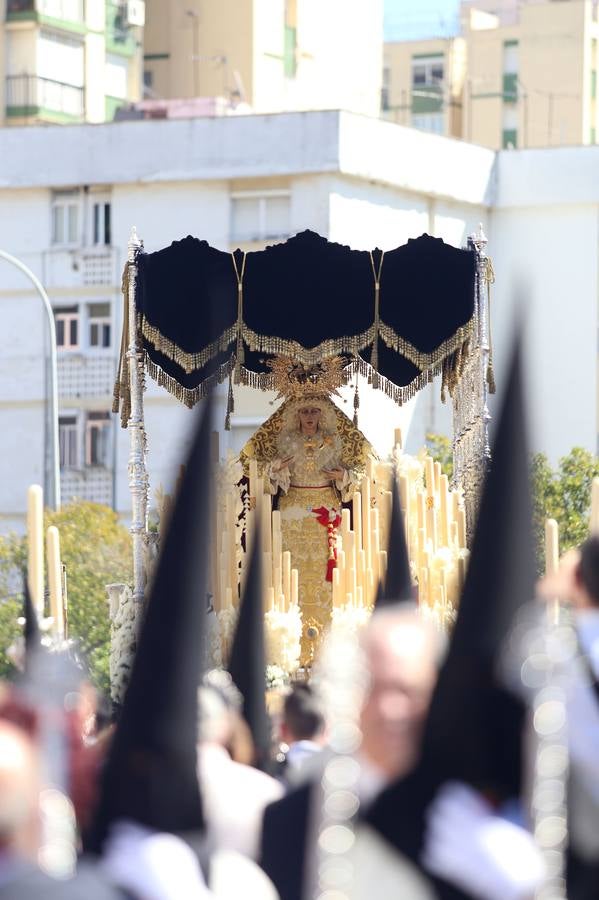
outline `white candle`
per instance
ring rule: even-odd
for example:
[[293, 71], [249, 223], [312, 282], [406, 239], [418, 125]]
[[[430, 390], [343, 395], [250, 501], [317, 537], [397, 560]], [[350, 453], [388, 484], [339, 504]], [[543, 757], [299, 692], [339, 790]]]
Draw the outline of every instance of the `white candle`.
[[360, 487], [361, 489], [361, 505], [362, 527], [362, 545], [366, 552], [367, 565], [371, 564], [371, 547], [372, 541], [370, 517], [372, 484], [370, 478], [366, 478], [362, 480]]
[[275, 611], [275, 593], [273, 587], [268, 587], [266, 591], [267, 598], [268, 604], [268, 609], [271, 611]]
[[352, 500], [353, 524], [353, 528], [355, 536], [355, 544], [356, 552], [359, 552], [363, 545], [362, 542], [362, 497], [360, 491], [355, 491]]
[[264, 553], [268, 553], [272, 552], [272, 499], [270, 494], [264, 494], [262, 501], [262, 515], [261, 519], [262, 535], [262, 545]]
[[40, 485], [31, 485], [28, 490], [27, 503], [28, 564], [28, 584], [32, 602], [40, 618], [44, 616], [44, 550], [43, 527], [43, 492]]
[[282, 576], [283, 582], [283, 593], [285, 597], [285, 608], [287, 609], [291, 603], [291, 555], [290, 551], [286, 551], [282, 554], [283, 572]]
[[257, 493], [258, 470], [257, 461], [252, 458], [249, 462], [249, 486], [248, 484], [249, 494], [250, 498], [256, 498], [258, 491]]
[[559, 535], [558, 524], [555, 519], [547, 519], [545, 523], [545, 541], [546, 575], [553, 575], [557, 573], [559, 565]]
[[449, 544], [450, 536], [449, 509], [449, 487], [447, 474], [440, 474], [439, 497], [439, 541], [442, 546], [446, 546]]
[[434, 463], [432, 457], [428, 456], [425, 459], [425, 484], [427, 497], [434, 496], [435, 490]]
[[441, 467], [440, 462], [436, 461], [434, 463], [434, 488], [435, 494], [438, 494], [440, 489]]
[[458, 539], [460, 548], [466, 548], [466, 525], [465, 510], [459, 507], [457, 516], [458, 532]]
[[338, 608], [341, 604], [340, 583], [340, 574], [338, 569], [333, 570], [332, 591], [332, 603], [334, 608]]
[[47, 552], [48, 578], [50, 597], [50, 609], [53, 620], [53, 631], [60, 638], [64, 637], [64, 616], [62, 590], [62, 570], [60, 558], [60, 541], [58, 529], [54, 526], [50, 526], [47, 531]]
[[428, 576], [428, 569], [424, 566], [419, 569], [418, 600], [419, 605], [429, 605]]
[[394, 428], [394, 443], [395, 447], [403, 448], [403, 443], [402, 432], [401, 428]]
[[291, 601], [292, 605], [298, 605], [298, 590], [299, 586], [298, 571], [297, 569], [291, 569]]

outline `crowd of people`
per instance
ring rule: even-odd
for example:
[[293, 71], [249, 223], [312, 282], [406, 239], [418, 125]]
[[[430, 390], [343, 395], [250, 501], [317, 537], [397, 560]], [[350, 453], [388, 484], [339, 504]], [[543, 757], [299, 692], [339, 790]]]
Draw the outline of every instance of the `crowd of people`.
[[[499, 419], [466, 581], [452, 633], [448, 635], [409, 597], [383, 585], [371, 618], [359, 633], [343, 636], [353, 645], [352, 665], [340, 654], [332, 682], [345, 685], [337, 705], [326, 686], [331, 664], [292, 684], [266, 709], [260, 566], [251, 561], [228, 670], [204, 671], [205, 591], [209, 557], [210, 409], [201, 420], [158, 562], [123, 705], [116, 716], [106, 716], [73, 646], [46, 646], [26, 597], [25, 652], [21, 677], [0, 689], [0, 897], [169, 900], [218, 897], [292, 900], [362, 898], [473, 898], [515, 900], [599, 897], [599, 536], [593, 536], [564, 560], [558, 576], [536, 583], [519, 358], [515, 355]], [[395, 516], [388, 551], [407, 559]]]

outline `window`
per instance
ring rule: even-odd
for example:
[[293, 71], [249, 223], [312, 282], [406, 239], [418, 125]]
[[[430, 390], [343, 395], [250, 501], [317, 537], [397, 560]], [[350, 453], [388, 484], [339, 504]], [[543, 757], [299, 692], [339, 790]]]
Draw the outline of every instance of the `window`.
[[77, 416], [59, 416], [59, 456], [61, 469], [77, 468], [78, 464], [78, 443]]
[[382, 85], [381, 90], [381, 109], [384, 111], [388, 111], [390, 107], [390, 94], [391, 72], [390, 67], [386, 66], [383, 69]]
[[109, 201], [104, 201], [101, 200], [93, 202], [92, 208], [93, 222], [93, 232], [92, 236], [94, 245], [100, 245], [109, 246], [111, 243], [111, 205]]
[[502, 145], [503, 149], [513, 149], [517, 148], [517, 129], [503, 129], [502, 134]]
[[111, 326], [110, 303], [102, 303], [90, 304], [89, 309], [89, 346], [92, 348], [109, 348], [111, 345]]
[[441, 85], [444, 79], [444, 63], [443, 54], [424, 57], [414, 57], [412, 60], [412, 82], [413, 86], [428, 85]]
[[109, 463], [110, 438], [111, 426], [111, 417], [109, 412], [89, 412], [87, 415], [85, 441], [85, 466], [99, 466], [108, 467]]
[[290, 197], [288, 192], [274, 192], [270, 194], [258, 195], [250, 194], [246, 195], [240, 194], [232, 196], [231, 215], [231, 236], [234, 241], [248, 242], [287, 237], [290, 232]]
[[52, 217], [51, 226], [51, 238], [52, 244], [69, 246], [76, 245], [79, 241], [80, 201], [79, 191], [62, 191], [54, 192], [52, 198], [51, 213]]
[[56, 308], [55, 307], [54, 312], [56, 332], [56, 338], [57, 348], [64, 350], [71, 350], [78, 349], [79, 345], [79, 311], [77, 306]]
[[503, 47], [503, 76], [502, 83], [503, 99], [505, 103], [515, 103], [518, 99], [518, 93], [519, 51], [519, 45], [517, 40], [509, 40], [504, 42]]
[[411, 124], [413, 128], [441, 135], [444, 134], [444, 117], [442, 111], [441, 113], [419, 114], [415, 115], [413, 114], [411, 118]]
[[150, 90], [154, 87], [154, 72], [151, 70], [144, 70], [143, 77], [143, 83], [144, 87]]

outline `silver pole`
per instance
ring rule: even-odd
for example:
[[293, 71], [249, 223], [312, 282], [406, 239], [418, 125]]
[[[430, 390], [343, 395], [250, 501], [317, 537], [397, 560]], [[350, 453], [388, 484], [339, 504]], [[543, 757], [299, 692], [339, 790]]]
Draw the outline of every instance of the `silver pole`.
[[136, 610], [139, 610], [144, 598], [145, 578], [145, 544], [147, 525], [147, 502], [148, 480], [146, 468], [146, 446], [143, 407], [142, 355], [137, 343], [136, 288], [137, 257], [144, 245], [137, 235], [136, 228], [133, 226], [128, 246], [128, 301], [129, 343], [127, 354], [129, 365], [131, 404], [131, 413], [128, 425], [130, 436], [130, 450], [128, 471], [132, 505], [132, 521], [130, 530], [132, 535], [133, 549], [133, 599]]
[[18, 268], [30, 279], [42, 300], [46, 314], [50, 336], [50, 356], [51, 372], [50, 395], [50, 410], [52, 437], [51, 443], [53, 508], [59, 511], [61, 504], [60, 475], [59, 444], [58, 405], [56, 331], [53, 310], [47, 294], [43, 286], [35, 274], [19, 259], [4, 251], [0, 250], [0, 257]]

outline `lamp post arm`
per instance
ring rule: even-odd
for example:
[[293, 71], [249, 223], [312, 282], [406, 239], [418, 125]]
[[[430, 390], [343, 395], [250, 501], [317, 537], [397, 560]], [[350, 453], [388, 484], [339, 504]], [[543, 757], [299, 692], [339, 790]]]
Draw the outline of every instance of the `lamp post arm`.
[[50, 340], [50, 366], [51, 370], [50, 387], [51, 446], [53, 502], [54, 509], [59, 511], [61, 503], [59, 453], [58, 404], [57, 367], [56, 332], [54, 316], [51, 304], [45, 289], [35, 274], [22, 261], [10, 254], [0, 249], [0, 257], [15, 266], [27, 276], [33, 284], [43, 303], [49, 328]]

